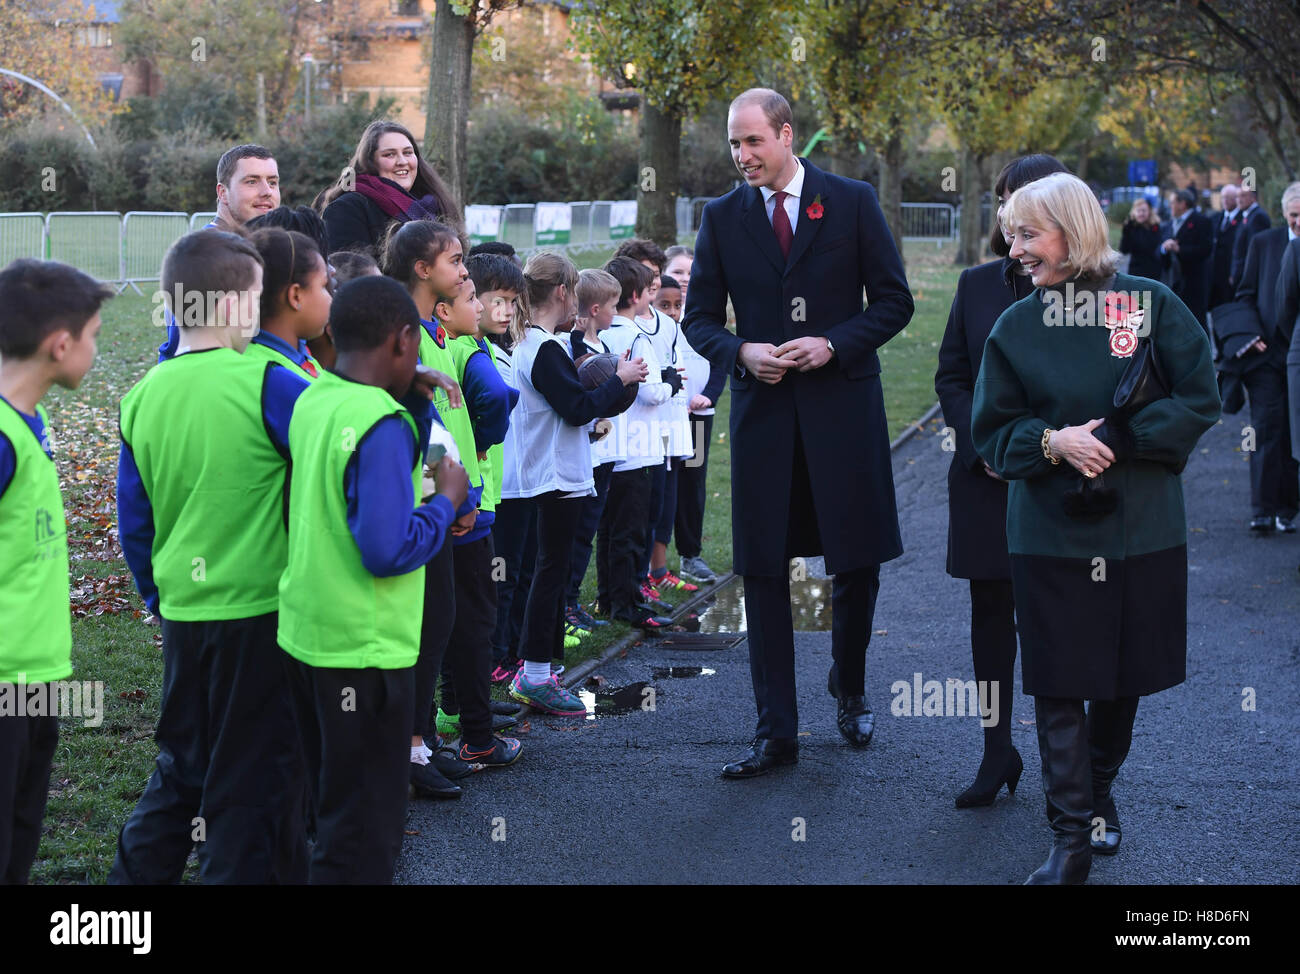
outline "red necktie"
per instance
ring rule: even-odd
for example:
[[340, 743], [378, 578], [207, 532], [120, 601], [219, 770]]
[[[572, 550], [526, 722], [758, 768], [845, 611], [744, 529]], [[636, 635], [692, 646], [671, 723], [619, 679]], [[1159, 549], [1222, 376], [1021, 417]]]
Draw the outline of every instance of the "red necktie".
[[775, 204], [772, 223], [773, 229], [784, 260], [788, 260], [793, 238], [793, 233], [788, 214], [784, 207], [784, 200], [788, 194], [783, 191], [779, 191], [774, 194]]
[[319, 373], [312, 359], [308, 358], [303, 361], [303, 369], [314, 378], [319, 377]]

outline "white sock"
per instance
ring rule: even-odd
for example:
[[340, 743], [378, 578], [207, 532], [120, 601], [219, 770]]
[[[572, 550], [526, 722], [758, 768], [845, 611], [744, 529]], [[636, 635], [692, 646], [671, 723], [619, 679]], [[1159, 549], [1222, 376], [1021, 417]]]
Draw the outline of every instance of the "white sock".
[[525, 660], [524, 665], [524, 679], [531, 684], [538, 685], [548, 682], [551, 676], [550, 662], [535, 662]]
[[423, 742], [419, 745], [412, 745], [410, 751], [410, 758], [411, 762], [419, 765], [427, 765], [433, 752]]

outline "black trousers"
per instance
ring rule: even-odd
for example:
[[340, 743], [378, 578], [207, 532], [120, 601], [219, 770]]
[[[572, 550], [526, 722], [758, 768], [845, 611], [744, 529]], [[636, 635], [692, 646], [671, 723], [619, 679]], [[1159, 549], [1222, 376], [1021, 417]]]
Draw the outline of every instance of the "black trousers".
[[310, 666], [282, 653], [289, 669], [293, 704], [309, 776], [314, 783], [317, 835], [310, 862], [310, 884], [391, 884], [403, 837], [409, 782], [409, 733], [414, 713], [414, 669], [335, 669]]
[[[654, 545], [657, 540], [661, 540], [666, 544], [671, 538], [672, 521], [676, 504], [676, 482], [675, 471], [668, 471], [669, 460], [664, 460], [652, 468], [651, 489], [648, 507], [644, 546], [640, 575], [641, 580], [649, 575]], [[666, 532], [666, 537], [659, 538], [661, 531]]]
[[0, 721], [0, 885], [25, 885], [37, 854], [48, 792], [51, 765], [58, 738], [58, 716], [1, 716]]
[[524, 612], [536, 557], [536, 500], [524, 499], [501, 500], [498, 504], [493, 529], [494, 546], [498, 557], [503, 559], [504, 578], [497, 581], [497, 623], [493, 638], [494, 664], [517, 659]]
[[[793, 638], [789, 575], [779, 576], [744, 576], [744, 597], [752, 681], [758, 715], [756, 737], [772, 739], [796, 739], [798, 731]], [[875, 605], [879, 590], [879, 565], [835, 575], [832, 582], [832, 652], [841, 693], [847, 696], [863, 695], [866, 651], [870, 640]]]
[[559, 490], [537, 497], [537, 555], [526, 607], [520, 643], [520, 659], [537, 663], [563, 659], [565, 592], [568, 580], [574, 530], [582, 512], [584, 498], [565, 498]]
[[689, 460], [682, 461], [678, 477], [675, 525], [677, 551], [684, 558], [699, 557], [702, 550], [702, 533], [706, 501], [707, 465], [714, 415], [691, 416], [692, 437], [697, 449], [696, 455]]
[[439, 551], [426, 565], [419, 655], [414, 668], [414, 699], [412, 736], [420, 736], [431, 742], [435, 735], [433, 708], [438, 679], [456, 617], [456, 585], [452, 539], [448, 535]]
[[[584, 499], [582, 512], [575, 530], [569, 582], [566, 592], [566, 606], [579, 606], [581, 583], [589, 567], [596, 540], [596, 536], [607, 501], [614, 465], [613, 461], [596, 467], [593, 471], [596, 492], [595, 496]], [[600, 581], [598, 576], [598, 593], [600, 588]]]
[[1244, 375], [1243, 380], [1249, 396], [1251, 423], [1255, 431], [1255, 450], [1250, 454], [1251, 496], [1253, 516], [1278, 516], [1290, 518], [1297, 514], [1300, 466], [1292, 456], [1286, 372], [1270, 363], [1259, 366]]
[[118, 851], [109, 876], [109, 884], [173, 884], [180, 881], [190, 849], [196, 846], [203, 883], [265, 884], [305, 882], [307, 875], [305, 834], [306, 780], [303, 754], [290, 700], [289, 679], [285, 657], [276, 644], [277, 613], [246, 619], [200, 622], [163, 621], [163, 693], [155, 736], [159, 749], [155, 770], [119, 837]]
[[455, 619], [443, 664], [442, 709], [448, 714], [459, 713], [463, 741], [476, 750], [491, 746], [490, 675], [492, 668], [492, 637], [496, 624], [496, 587], [491, 576], [494, 556], [491, 535], [454, 547], [456, 603]]
[[644, 555], [653, 467], [642, 468], [614, 473], [611, 479], [608, 499], [602, 520], [597, 552], [598, 564], [604, 564], [603, 577], [608, 580], [608, 600], [602, 597], [601, 604], [611, 617], [628, 619], [635, 615], [635, 606], [641, 602], [639, 587], [646, 573], [640, 562]]

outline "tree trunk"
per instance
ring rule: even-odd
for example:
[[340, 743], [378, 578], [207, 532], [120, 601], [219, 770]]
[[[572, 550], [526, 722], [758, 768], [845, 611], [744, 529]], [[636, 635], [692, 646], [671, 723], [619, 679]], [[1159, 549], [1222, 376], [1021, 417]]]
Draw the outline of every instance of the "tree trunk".
[[437, 0], [434, 18], [431, 61], [427, 96], [424, 155], [447, 184], [462, 212], [467, 202], [467, 133], [470, 99], [470, 89], [475, 23], [470, 17], [457, 14], [448, 0]]
[[680, 115], [670, 114], [650, 104], [643, 95], [641, 100], [639, 126], [639, 161], [636, 232], [639, 237], [651, 239], [663, 248], [677, 243], [676, 203], [678, 192], [682, 119]]
[[962, 148], [962, 193], [961, 216], [959, 228], [959, 244], [954, 264], [961, 266], [969, 266], [980, 262], [983, 257], [985, 243], [981, 229], [981, 206], [983, 193], [987, 187], [987, 157]]
[[896, 246], [901, 258], [903, 253], [902, 186], [903, 168], [903, 143], [901, 131], [896, 128], [888, 140], [880, 157], [881, 162], [877, 190], [883, 214]]

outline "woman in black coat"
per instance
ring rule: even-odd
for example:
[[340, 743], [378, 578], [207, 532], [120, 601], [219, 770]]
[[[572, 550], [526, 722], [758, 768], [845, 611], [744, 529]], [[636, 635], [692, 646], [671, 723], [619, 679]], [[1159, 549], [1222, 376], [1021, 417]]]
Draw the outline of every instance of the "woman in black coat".
[[1130, 255], [1129, 274], [1161, 281], [1164, 270], [1158, 250], [1163, 237], [1160, 221], [1144, 197], [1138, 197], [1133, 203], [1128, 217], [1123, 224], [1119, 253]]
[[322, 212], [331, 251], [351, 250], [382, 258], [382, 246], [390, 227], [417, 219], [436, 219], [460, 229], [461, 216], [449, 190], [432, 167], [420, 154], [418, 145], [405, 126], [389, 121], [374, 121], [367, 126], [345, 172], [336, 183], [317, 198], [316, 205]]
[[[955, 450], [948, 476], [950, 518], [947, 563], [948, 574], [970, 580], [971, 610], [971, 643], [976, 680], [983, 686], [998, 687], [997, 706], [991, 726], [984, 726], [984, 753], [975, 781], [954, 799], [957, 808], [991, 805], [1004, 783], [1013, 795], [1023, 769], [1022, 758], [1011, 743], [1011, 711], [1017, 643], [1006, 533], [1007, 485], [976, 452], [970, 432], [971, 404], [984, 344], [1000, 313], [1034, 289], [1017, 261], [1011, 261], [998, 219], [994, 221], [989, 247], [1003, 259], [967, 269], [961, 274], [941, 348], [935, 386]], [[1000, 208], [1018, 187], [1054, 172], [1069, 171], [1050, 155], [1036, 154], [1015, 159], [1002, 170], [994, 187]]]

